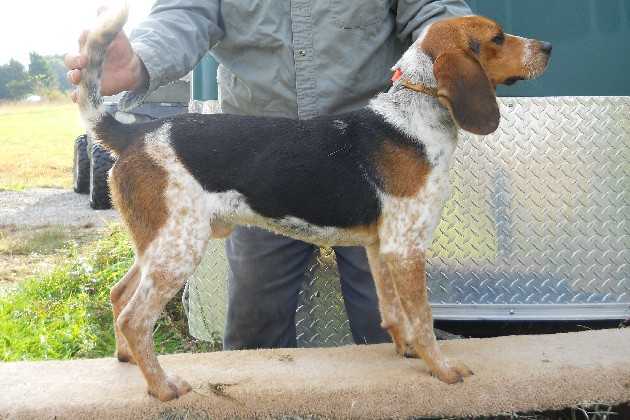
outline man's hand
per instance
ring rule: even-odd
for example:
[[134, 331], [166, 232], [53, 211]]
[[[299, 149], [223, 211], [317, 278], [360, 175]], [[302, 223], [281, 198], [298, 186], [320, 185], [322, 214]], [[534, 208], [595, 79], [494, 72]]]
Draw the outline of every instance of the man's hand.
[[[139, 88], [146, 84], [148, 79], [148, 73], [142, 62], [133, 50], [129, 41], [124, 32], [120, 32], [112, 42], [107, 50], [105, 60], [103, 66], [103, 71], [101, 81], [101, 94], [105, 96], [109, 95], [113, 95], [126, 90], [134, 90]], [[70, 82], [75, 85], [79, 85], [81, 78], [81, 71], [87, 64], [88, 59], [85, 55], [79, 54], [67, 54], [64, 58], [64, 63], [69, 70], [67, 76]], [[82, 47], [87, 37], [88, 31], [82, 33], [79, 39], [79, 45]], [[76, 103], [76, 91], [72, 94], [72, 98]]]

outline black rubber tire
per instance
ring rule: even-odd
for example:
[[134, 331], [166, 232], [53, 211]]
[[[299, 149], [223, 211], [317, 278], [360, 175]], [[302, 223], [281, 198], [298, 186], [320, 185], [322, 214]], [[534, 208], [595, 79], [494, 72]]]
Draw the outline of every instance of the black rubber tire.
[[76, 193], [87, 194], [90, 188], [90, 162], [87, 147], [88, 143], [86, 134], [77, 137], [74, 146], [73, 169], [73, 189]]
[[114, 162], [109, 152], [98, 144], [93, 144], [91, 151], [90, 173], [89, 194], [89, 201], [91, 209], [108, 209], [112, 207], [110, 193], [108, 183], [108, 173]]

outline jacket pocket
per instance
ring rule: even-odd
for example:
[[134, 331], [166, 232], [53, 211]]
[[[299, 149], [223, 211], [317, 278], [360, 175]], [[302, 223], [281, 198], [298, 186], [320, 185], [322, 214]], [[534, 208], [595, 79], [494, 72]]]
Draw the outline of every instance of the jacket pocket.
[[329, 8], [335, 25], [343, 29], [363, 29], [368, 28], [381, 22], [387, 18], [391, 5], [391, 0], [329, 0]]

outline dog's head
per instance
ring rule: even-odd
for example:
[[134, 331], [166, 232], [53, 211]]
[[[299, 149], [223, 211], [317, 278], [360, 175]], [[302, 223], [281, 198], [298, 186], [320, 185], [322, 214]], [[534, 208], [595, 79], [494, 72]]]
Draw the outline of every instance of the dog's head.
[[414, 66], [421, 67], [424, 59], [428, 56], [433, 65], [433, 74], [437, 82], [437, 95], [439, 100], [450, 112], [453, 119], [462, 129], [477, 134], [490, 134], [498, 128], [500, 116], [495, 94], [496, 86], [500, 84], [510, 85], [519, 80], [536, 78], [543, 73], [547, 66], [552, 49], [550, 43], [505, 34], [499, 24], [487, 18], [476, 16], [468, 16], [442, 20], [432, 24], [414, 44], [395, 68], [404, 74], [417, 72]]

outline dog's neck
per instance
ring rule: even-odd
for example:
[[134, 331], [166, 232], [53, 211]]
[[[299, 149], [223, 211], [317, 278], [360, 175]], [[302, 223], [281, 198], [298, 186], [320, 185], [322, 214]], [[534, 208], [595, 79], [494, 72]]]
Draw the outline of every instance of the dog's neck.
[[[370, 101], [369, 107], [374, 111], [384, 117], [386, 121], [408, 136], [412, 141], [422, 144], [426, 151], [428, 160], [433, 164], [446, 157], [449, 162], [457, 140], [457, 130], [447, 109], [439, 103], [437, 98], [405, 88], [399, 81], [395, 81], [393, 85], [388, 92], [380, 94]], [[413, 83], [422, 84], [428, 87], [437, 87], [437, 82], [433, 73], [433, 63], [430, 57], [413, 46], [401, 57], [395, 68], [400, 68], [404, 78]]]

